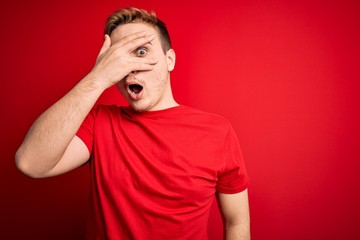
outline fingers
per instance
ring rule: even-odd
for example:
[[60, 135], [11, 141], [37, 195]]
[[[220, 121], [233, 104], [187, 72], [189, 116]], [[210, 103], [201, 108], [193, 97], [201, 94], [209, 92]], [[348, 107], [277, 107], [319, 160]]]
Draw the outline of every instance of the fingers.
[[134, 53], [135, 50], [140, 47], [151, 41], [155, 38], [155, 34], [149, 34], [145, 32], [137, 32], [120, 39], [111, 45], [111, 40], [109, 36], [105, 35], [104, 43], [101, 48], [95, 65], [92, 72], [95, 74], [97, 80], [102, 82], [107, 87], [117, 83], [132, 71], [148, 71], [152, 70], [159, 60], [157, 59], [146, 57], [137, 57]]
[[127, 52], [131, 52], [135, 50], [137, 48], [145, 44], [154, 40], [155, 36], [154, 34], [149, 34], [146, 32], [137, 32], [132, 34], [131, 34], [124, 37], [117, 42], [112, 45], [112, 48], [119, 48], [121, 47], [127, 50]]
[[107, 50], [108, 52], [109, 47], [110, 49], [111, 44], [111, 40], [109, 36], [109, 35], [106, 34], [104, 38], [104, 42], [97, 57], [96, 62], [98, 62], [102, 57]]
[[130, 58], [128, 61], [128, 63], [142, 63], [146, 64], [153, 65], [157, 64], [159, 60], [158, 58]]
[[150, 34], [152, 35], [147, 35], [142, 37], [136, 38], [124, 44], [124, 47], [126, 47], [130, 53], [131, 52], [132, 52], [138, 48], [154, 40], [155, 36], [154, 34]]
[[142, 58], [143, 59], [138, 58], [138, 59], [133, 58], [128, 61], [128, 63], [131, 65], [130, 72], [135, 71], [148, 71], [153, 69], [156, 64], [157, 64], [159, 60], [155, 58], [150, 58], [146, 59]]
[[111, 40], [109, 36], [106, 33], [105, 37], [104, 42], [100, 50], [99, 55], [99, 56], [101, 55], [109, 49], [111, 44]]
[[146, 32], [135, 32], [137, 33], [130, 34], [122, 38], [111, 46], [110, 52], [114, 53], [119, 56], [125, 57], [126, 61], [127, 71], [141, 71], [152, 70], [154, 66], [158, 63], [159, 60], [155, 58], [141, 58], [133, 56], [133, 51], [147, 43], [151, 42], [155, 38], [155, 34], [149, 34]]

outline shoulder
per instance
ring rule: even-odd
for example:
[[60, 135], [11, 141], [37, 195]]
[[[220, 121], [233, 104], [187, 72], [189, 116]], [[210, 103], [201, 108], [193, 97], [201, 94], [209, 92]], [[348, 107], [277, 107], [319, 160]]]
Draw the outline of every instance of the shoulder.
[[113, 111], [117, 111], [122, 107], [115, 105], [107, 105], [99, 104], [95, 106], [93, 110], [97, 111], [98, 112], [104, 112], [111, 111], [109, 112]]
[[199, 128], [206, 129], [217, 132], [217, 134], [221, 133], [223, 134], [227, 134], [228, 130], [232, 128], [229, 120], [222, 116], [217, 114], [208, 112], [190, 107], [186, 106], [182, 106], [182, 115], [181, 119], [184, 119], [194, 125], [197, 125]]
[[108, 121], [111, 119], [115, 118], [119, 118], [120, 107], [115, 105], [101, 105], [99, 104], [94, 106], [87, 116], [84, 122], [96, 123], [99, 122]]
[[189, 116], [200, 119], [209, 121], [223, 125], [229, 125], [230, 123], [226, 118], [220, 115], [213, 113], [208, 112], [194, 108], [187, 106], [182, 106], [182, 110], [184, 114], [185, 113]]
[[111, 115], [118, 113], [121, 108], [122, 107], [120, 107], [116, 105], [107, 105], [99, 104], [95, 106], [94, 107], [91, 111], [90, 114], [94, 115], [94, 116]]

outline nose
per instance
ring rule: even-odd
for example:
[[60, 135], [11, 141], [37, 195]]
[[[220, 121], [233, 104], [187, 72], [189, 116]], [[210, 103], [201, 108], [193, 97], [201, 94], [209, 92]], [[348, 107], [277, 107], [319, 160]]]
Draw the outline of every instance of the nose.
[[130, 76], [135, 75], [135, 71], [133, 71], [129, 73], [125, 78], [132, 77]]

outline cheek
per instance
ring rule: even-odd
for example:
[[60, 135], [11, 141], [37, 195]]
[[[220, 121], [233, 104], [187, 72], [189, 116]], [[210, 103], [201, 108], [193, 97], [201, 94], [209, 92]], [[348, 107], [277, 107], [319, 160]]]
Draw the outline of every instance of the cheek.
[[123, 94], [127, 91], [126, 90], [123, 83], [122, 82], [121, 80], [120, 82], [116, 84], [117, 89]]
[[157, 81], [160, 82], [166, 82], [167, 80], [168, 74], [169, 74], [166, 61], [160, 61], [156, 66], [153, 71], [156, 76]]
[[158, 88], [161, 87], [166, 84], [168, 76], [168, 72], [165, 64], [166, 63], [160, 62], [150, 71], [139, 72], [137, 76], [138, 80], [140, 80], [145, 83], [148, 87]]
[[166, 70], [163, 68], [159, 69], [158, 71], [154, 72], [155, 76], [154, 86], [155, 84], [157, 88], [162, 88], [166, 85], [168, 78], [168, 74], [167, 70]]

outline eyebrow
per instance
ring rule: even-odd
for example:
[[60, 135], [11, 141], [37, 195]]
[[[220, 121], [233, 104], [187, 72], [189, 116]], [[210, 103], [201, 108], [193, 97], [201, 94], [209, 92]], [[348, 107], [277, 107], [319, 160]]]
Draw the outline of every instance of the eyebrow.
[[154, 45], [150, 42], [146, 42], [148, 43], [145, 43], [137, 48], [138, 49], [145, 46], [149, 44], [149, 45], [153, 46]]

